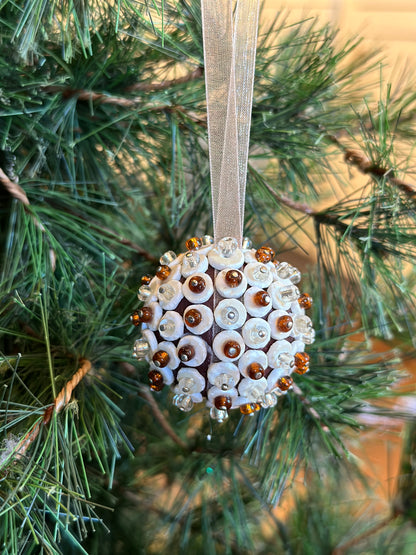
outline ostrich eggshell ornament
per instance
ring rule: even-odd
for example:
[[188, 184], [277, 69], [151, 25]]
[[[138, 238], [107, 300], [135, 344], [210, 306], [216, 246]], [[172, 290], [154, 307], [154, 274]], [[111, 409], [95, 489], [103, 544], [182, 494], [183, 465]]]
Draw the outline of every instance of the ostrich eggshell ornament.
[[144, 276], [137, 296], [143, 305], [131, 315], [132, 324], [141, 327], [141, 335], [134, 344], [133, 357], [149, 362], [148, 379], [152, 390], [159, 391], [166, 385], [173, 389], [173, 403], [182, 411], [190, 411], [196, 403], [204, 403], [209, 407], [211, 417], [219, 421], [226, 420], [229, 410], [238, 409], [244, 414], [251, 414], [260, 409], [275, 406], [278, 396], [286, 393], [293, 384], [292, 373], [304, 374], [309, 368], [309, 357], [305, 351], [305, 345], [313, 343], [315, 335], [311, 320], [304, 312], [312, 306], [312, 299], [308, 294], [299, 292], [300, 271], [287, 263], [275, 261], [273, 249], [266, 246], [254, 249], [246, 238], [241, 248], [233, 237], [226, 237], [214, 243], [212, 237], [192, 238], [186, 242], [187, 252], [177, 255], [171, 251], [162, 255], [155, 277]]

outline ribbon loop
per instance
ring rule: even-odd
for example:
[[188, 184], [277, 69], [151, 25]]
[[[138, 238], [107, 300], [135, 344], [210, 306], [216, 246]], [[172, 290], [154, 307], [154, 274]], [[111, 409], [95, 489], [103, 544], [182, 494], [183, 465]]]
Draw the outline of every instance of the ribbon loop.
[[235, 237], [241, 246], [243, 235], [245, 194], [255, 63], [259, 7], [259, 0], [201, 0], [208, 124], [208, 134], [210, 165], [213, 220], [215, 242], [226, 236]]

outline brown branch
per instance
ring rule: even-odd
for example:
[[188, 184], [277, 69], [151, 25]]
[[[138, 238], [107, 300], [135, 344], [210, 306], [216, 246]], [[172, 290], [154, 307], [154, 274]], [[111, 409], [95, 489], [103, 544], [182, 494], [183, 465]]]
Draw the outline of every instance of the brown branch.
[[184, 449], [188, 449], [187, 445], [176, 433], [172, 428], [164, 415], [160, 409], [158, 405], [153, 396], [147, 387], [141, 385], [140, 390], [141, 396], [146, 399], [149, 404], [152, 411], [155, 417], [158, 421], [161, 426], [164, 430], [174, 442]]
[[12, 197], [16, 199], [26, 206], [30, 204], [29, 200], [25, 192], [21, 186], [15, 181], [10, 180], [0, 167], [0, 182], [9, 193]]
[[373, 177], [380, 178], [384, 177], [392, 184], [411, 198], [414, 199], [416, 195], [416, 187], [396, 177], [393, 170], [385, 168], [372, 163], [370, 159], [361, 151], [357, 149], [353, 149], [346, 147], [334, 134], [327, 137], [330, 141], [338, 146], [344, 154], [344, 158], [345, 162], [357, 168], [362, 173], [372, 175]]
[[37, 421], [35, 425], [23, 438], [19, 443], [15, 450], [15, 458], [19, 459], [23, 457], [30, 445], [37, 439], [42, 427], [48, 425], [54, 412], [57, 414], [61, 412], [64, 407], [67, 406], [70, 401], [73, 391], [80, 382], [87, 374], [91, 369], [92, 366], [90, 361], [86, 359], [83, 359], [79, 368], [72, 377], [65, 385], [55, 399], [52, 405], [48, 406], [45, 410], [42, 418]]
[[[99, 104], [115, 105], [125, 108], [133, 108], [143, 103], [143, 98], [139, 97], [132, 98], [128, 98], [121, 96], [113, 96], [108, 94], [100, 93], [91, 90], [77, 89], [61, 85], [51, 85], [43, 87], [43, 91], [49, 93], [62, 93], [62, 96], [65, 100], [76, 96], [78, 101], [93, 102]], [[151, 83], [136, 83], [126, 88], [125, 92], [139, 91], [146, 92], [164, 90], [177, 85], [183, 84], [201, 77], [203, 74], [203, 68], [199, 67], [198, 68], [184, 76], [174, 79]], [[154, 107], [153, 109], [175, 109], [172, 106]]]
[[356, 536], [349, 541], [337, 547], [332, 551], [331, 555], [342, 555], [346, 554], [349, 549], [355, 546], [372, 535], [373, 535], [382, 529], [393, 521], [395, 517], [394, 515], [390, 515], [376, 524], [372, 527], [360, 534]]
[[292, 386], [292, 390], [302, 403], [305, 409], [315, 420], [319, 422], [321, 428], [325, 433], [329, 432], [328, 427], [324, 424], [320, 415], [312, 405], [299, 386], [295, 382]]
[[137, 91], [143, 91], [147, 92], [165, 90], [172, 87], [183, 84], [188, 82], [199, 78], [203, 76], [203, 67], [198, 67], [193, 71], [181, 77], [175, 79], [160, 81], [162, 82], [144, 83], [137, 83], [130, 86], [126, 88], [126, 92]]

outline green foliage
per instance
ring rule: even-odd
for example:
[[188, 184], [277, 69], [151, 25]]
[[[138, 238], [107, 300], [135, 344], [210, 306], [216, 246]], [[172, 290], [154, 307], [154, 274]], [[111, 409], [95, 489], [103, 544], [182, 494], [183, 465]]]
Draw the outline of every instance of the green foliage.
[[[154, 270], [160, 254], [169, 249], [182, 251], [185, 238], [211, 231], [203, 59], [199, 1], [116, 1], [18, 2], [0, 1], [0, 170], [0, 260], [0, 533], [3, 553], [204, 553], [329, 553], [342, 539], [336, 524], [346, 518], [316, 486], [298, 502], [291, 518], [282, 523], [272, 514], [271, 507], [288, 497], [293, 479], [308, 469], [322, 469], [330, 481], [347, 461], [346, 430], [361, 430], [363, 414], [389, 414], [377, 401], [386, 396], [401, 374], [399, 354], [409, 354], [414, 334], [415, 191], [408, 183], [415, 97], [410, 88], [399, 95], [390, 92], [379, 103], [363, 98], [363, 78], [377, 66], [375, 57], [354, 57], [359, 39], [340, 44], [335, 32], [312, 18], [292, 25], [283, 13], [259, 35], [246, 209], [246, 232], [259, 242], [269, 241], [284, 258], [297, 248], [317, 260], [303, 276], [315, 301], [313, 317], [318, 339], [310, 350], [312, 371], [296, 379], [297, 388], [281, 398], [277, 408], [244, 418], [232, 411], [228, 423], [213, 427], [204, 411], [184, 415], [171, 407], [169, 392], [163, 391], [151, 400], [144, 385], [147, 368], [132, 366], [130, 352], [137, 333], [128, 322], [140, 276]], [[54, 410], [54, 402], [87, 360], [92, 366], [61, 411]], [[344, 193], [348, 175], [342, 172], [343, 157], [366, 176], [355, 191]], [[371, 350], [371, 336], [397, 339], [396, 350], [377, 356]], [[394, 534], [388, 526], [372, 547], [382, 554], [382, 539], [393, 546]], [[411, 499], [403, 512], [403, 523], [414, 518]], [[403, 541], [415, 541], [403, 525]], [[19, 185], [28, 202], [16, 193]], [[395, 141], [406, 147], [403, 156]]]

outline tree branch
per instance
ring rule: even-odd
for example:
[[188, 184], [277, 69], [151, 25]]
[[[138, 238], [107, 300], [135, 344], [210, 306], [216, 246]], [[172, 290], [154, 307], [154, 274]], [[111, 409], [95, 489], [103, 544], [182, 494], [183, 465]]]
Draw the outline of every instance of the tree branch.
[[3, 170], [0, 167], [0, 182], [9, 193], [12, 197], [16, 199], [26, 206], [30, 204], [29, 200], [25, 192], [21, 186], [15, 181], [10, 180]]
[[137, 91], [142, 91], [149, 92], [154, 91], [165, 90], [172, 87], [183, 84], [196, 79], [202, 77], [204, 72], [203, 67], [198, 67], [193, 71], [181, 77], [175, 79], [160, 81], [162, 82], [144, 83], [137, 83], [130, 86], [126, 88], [126, 92]]
[[332, 551], [331, 555], [343, 555], [347, 553], [349, 549], [355, 546], [372, 535], [373, 535], [382, 529], [389, 524], [395, 519], [394, 515], [390, 515], [362, 533], [356, 536], [349, 541], [337, 547]]
[[162, 412], [159, 407], [153, 396], [147, 387], [141, 385], [140, 390], [141, 396], [146, 399], [149, 404], [152, 411], [155, 417], [158, 421], [164, 430], [174, 442], [178, 444], [182, 449], [188, 449], [187, 445], [176, 433], [172, 428]]
[[349, 164], [357, 168], [361, 173], [370, 175], [376, 178], [385, 178], [393, 185], [403, 192], [413, 200], [416, 198], [416, 187], [396, 177], [393, 170], [382, 167], [372, 163], [370, 159], [361, 151], [357, 149], [353, 149], [346, 147], [335, 135], [329, 135], [328, 138], [332, 143], [337, 145], [344, 154], [344, 161]]

